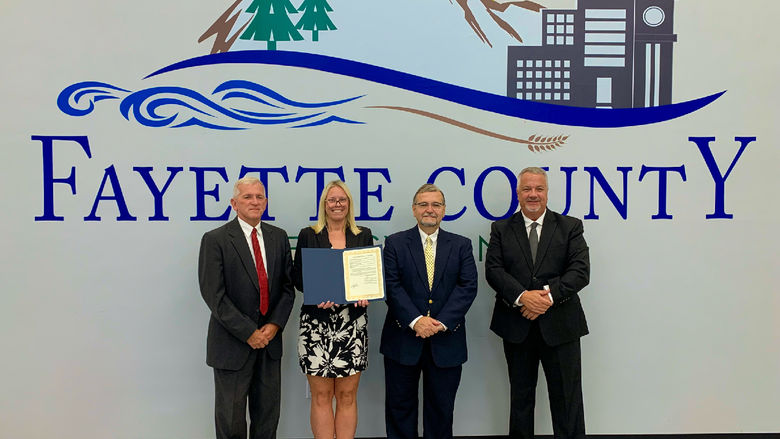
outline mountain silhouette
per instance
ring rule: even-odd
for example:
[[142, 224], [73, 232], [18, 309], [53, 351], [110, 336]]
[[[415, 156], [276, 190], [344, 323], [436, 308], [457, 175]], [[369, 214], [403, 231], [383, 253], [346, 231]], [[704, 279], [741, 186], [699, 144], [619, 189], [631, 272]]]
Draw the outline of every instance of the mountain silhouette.
[[[499, 16], [498, 13], [503, 13], [512, 7], [517, 7], [533, 11], [538, 12], [545, 7], [540, 4], [530, 1], [511, 1], [501, 3], [495, 0], [471, 0], [472, 4], [481, 4], [485, 9], [488, 14], [498, 26], [508, 34], [519, 42], [523, 41], [517, 30]], [[481, 41], [492, 47], [491, 42], [477, 20], [469, 4], [470, 0], [455, 0], [458, 5], [464, 10], [464, 17], [466, 21]]]

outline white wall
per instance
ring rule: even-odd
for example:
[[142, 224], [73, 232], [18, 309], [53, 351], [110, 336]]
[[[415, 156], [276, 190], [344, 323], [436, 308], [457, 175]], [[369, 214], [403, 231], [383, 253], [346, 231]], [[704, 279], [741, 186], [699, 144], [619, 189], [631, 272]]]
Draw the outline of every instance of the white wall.
[[[312, 173], [294, 182], [298, 167], [343, 167], [347, 184], [357, 193], [360, 185], [354, 168], [388, 168], [392, 182], [372, 174], [370, 189], [382, 186], [383, 201], [369, 198], [374, 216], [395, 207], [391, 221], [362, 221], [380, 237], [413, 225], [409, 197], [434, 169], [445, 166], [465, 169], [466, 186], [447, 173], [437, 181], [446, 193], [449, 213], [468, 207], [464, 217], [443, 227], [472, 238], [477, 254], [479, 238], [488, 239], [490, 221], [477, 214], [472, 187], [481, 172], [495, 165], [517, 171], [529, 165], [550, 166], [550, 209], [564, 209], [565, 167], [573, 167], [571, 215], [583, 218], [590, 210], [590, 178], [584, 167], [598, 167], [619, 196], [623, 194], [620, 167], [628, 167], [628, 216], [623, 219], [597, 186], [594, 199], [598, 220], [585, 220], [585, 234], [591, 249], [592, 283], [581, 294], [592, 333], [582, 340], [586, 420], [589, 433], [780, 432], [776, 409], [780, 404], [780, 336], [776, 230], [778, 214], [775, 172], [778, 162], [776, 107], [778, 99], [775, 21], [780, 5], [756, 1], [676, 2], [673, 100], [678, 103], [728, 89], [719, 100], [691, 115], [658, 124], [616, 129], [594, 129], [538, 123], [498, 115], [366, 81], [306, 69], [257, 65], [223, 65], [184, 70], [142, 80], [148, 73], [174, 62], [208, 53], [211, 44], [195, 41], [231, 2], [137, 1], [132, 3], [79, 0], [69, 2], [6, 2], [0, 8], [0, 36], [5, 43], [0, 71], [0, 193], [3, 199], [0, 265], [0, 429], [1, 437], [205, 438], [213, 436], [211, 370], [204, 364], [207, 309], [198, 293], [196, 270], [199, 237], [222, 222], [195, 221], [195, 166], [226, 167], [230, 184], [210, 174], [207, 187], [220, 183], [221, 201], [205, 200], [212, 216], [224, 210], [241, 166], [287, 167], [290, 183], [271, 175], [269, 208], [277, 224], [294, 236], [313, 213], [315, 185]], [[339, 32], [321, 34], [320, 43], [279, 47], [332, 54], [500, 94], [504, 91], [507, 42], [480, 17], [495, 41], [492, 50], [478, 41], [451, 2], [390, 2], [330, 0]], [[155, 86], [182, 86], [208, 93], [228, 78], [253, 80], [299, 101], [324, 101], [366, 95], [343, 111], [365, 125], [332, 124], [313, 128], [263, 127], [226, 132], [197, 128], [149, 128], [121, 117], [117, 101], [101, 101], [88, 117], [71, 117], [58, 110], [55, 99], [64, 88], [79, 81], [101, 81], [133, 91]], [[487, 329], [494, 298], [479, 260], [480, 293], [468, 315], [470, 360], [466, 363], [456, 407], [455, 435], [498, 435], [507, 432], [508, 386], [500, 340]], [[361, 382], [359, 436], [383, 436], [383, 369], [378, 344], [385, 304], [370, 306], [370, 365]], [[298, 300], [286, 332], [281, 437], [309, 437], [306, 385], [294, 356]], [[365, 107], [397, 105], [433, 112], [492, 131], [524, 139], [533, 134], [570, 136], [564, 148], [541, 153], [412, 114]], [[55, 210], [65, 221], [34, 221], [44, 212], [42, 143], [30, 136], [88, 136], [92, 159], [74, 142], [55, 142], [54, 177], [65, 178], [75, 166], [76, 195], [64, 184], [54, 184]], [[716, 205], [714, 180], [691, 136], [717, 137], [710, 147], [723, 173], [738, 152], [737, 136], [755, 136], [726, 180], [725, 208], [733, 219], [706, 219]], [[129, 209], [138, 221], [117, 221], [116, 203], [104, 200], [97, 209], [102, 221], [86, 221], [107, 168], [113, 164]], [[134, 167], [153, 166], [156, 182], [166, 180], [165, 167], [183, 167], [164, 196], [167, 221], [148, 221], [154, 212], [153, 198]], [[658, 174], [638, 179], [641, 166], [685, 166], [687, 181], [670, 173], [667, 204], [672, 220], [651, 220], [658, 209]], [[510, 201], [507, 180], [491, 173], [482, 193], [488, 211], [505, 212]], [[544, 385], [540, 386], [537, 433], [551, 433]], [[518, 20], [533, 24], [535, 15], [520, 12]], [[554, 6], [574, 8], [575, 3], [558, 1]]]

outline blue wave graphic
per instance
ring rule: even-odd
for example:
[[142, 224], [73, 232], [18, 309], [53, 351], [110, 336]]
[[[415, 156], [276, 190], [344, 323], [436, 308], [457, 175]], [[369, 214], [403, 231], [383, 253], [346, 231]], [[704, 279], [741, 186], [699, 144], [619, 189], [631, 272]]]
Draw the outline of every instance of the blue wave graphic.
[[264, 64], [308, 68], [366, 80], [427, 95], [474, 108], [523, 119], [560, 125], [608, 128], [646, 125], [674, 119], [695, 112], [719, 98], [725, 91], [689, 101], [663, 106], [643, 108], [598, 109], [566, 106], [522, 100], [463, 87], [365, 63], [317, 54], [288, 51], [247, 50], [212, 54], [193, 58], [175, 63], [151, 73], [144, 79], [176, 70], [215, 64]]
[[184, 87], [166, 86], [154, 87], [133, 92], [105, 83], [93, 81], [80, 82], [66, 87], [59, 95], [57, 101], [58, 108], [66, 114], [73, 116], [85, 116], [94, 111], [97, 102], [112, 99], [120, 100], [119, 107], [120, 114], [127, 120], [133, 119], [142, 125], [149, 127], [167, 127], [176, 128], [192, 126], [221, 130], [240, 130], [259, 125], [282, 125], [294, 128], [299, 128], [336, 123], [358, 124], [363, 123], [332, 114], [332, 108], [363, 97], [359, 96], [334, 101], [310, 103], [292, 100], [265, 86], [244, 80], [231, 80], [221, 84], [208, 95]]
[[113, 86], [109, 84], [95, 81], [86, 81], [66, 87], [59, 95], [57, 101], [58, 108], [65, 113], [72, 116], [84, 116], [92, 112], [95, 107], [95, 103], [102, 100], [115, 99], [120, 99], [119, 95], [128, 93], [130, 91]]

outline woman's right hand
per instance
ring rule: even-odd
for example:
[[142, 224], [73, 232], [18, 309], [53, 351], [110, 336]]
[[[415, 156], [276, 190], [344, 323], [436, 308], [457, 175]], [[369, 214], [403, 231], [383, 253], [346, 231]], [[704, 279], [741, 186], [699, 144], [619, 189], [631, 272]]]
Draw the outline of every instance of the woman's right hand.
[[335, 304], [335, 303], [331, 301], [326, 301], [328, 302], [322, 302], [317, 305], [318, 308], [324, 309], [328, 309], [332, 308]]

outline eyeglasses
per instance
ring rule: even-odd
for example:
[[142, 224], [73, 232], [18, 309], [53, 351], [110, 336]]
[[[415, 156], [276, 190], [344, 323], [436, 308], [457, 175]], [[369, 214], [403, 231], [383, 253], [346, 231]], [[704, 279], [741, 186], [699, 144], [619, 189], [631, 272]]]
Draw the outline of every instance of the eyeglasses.
[[325, 201], [330, 205], [345, 205], [349, 202], [347, 198], [329, 198]]
[[422, 209], [427, 209], [429, 206], [434, 208], [435, 209], [440, 209], [444, 207], [445, 205], [444, 203], [436, 202], [431, 203], [425, 202], [416, 202], [418, 203], [414, 203], [414, 205]]

